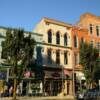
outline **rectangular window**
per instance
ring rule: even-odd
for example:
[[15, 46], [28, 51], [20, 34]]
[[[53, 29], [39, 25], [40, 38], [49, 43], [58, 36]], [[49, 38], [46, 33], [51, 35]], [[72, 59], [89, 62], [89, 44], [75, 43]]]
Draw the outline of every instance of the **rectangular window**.
[[60, 64], [60, 51], [58, 49], [56, 52], [56, 64]]
[[64, 64], [68, 64], [68, 52], [66, 50], [64, 53]]
[[48, 58], [48, 64], [52, 64], [52, 53], [51, 49], [48, 49], [47, 53], [48, 57], [47, 60]]
[[79, 64], [79, 56], [76, 52], [74, 55], [75, 59], [75, 65]]
[[89, 27], [90, 33], [91, 35], [93, 32], [93, 25], [91, 23]]
[[96, 46], [100, 53], [100, 42], [97, 42]]
[[90, 42], [90, 45], [93, 47], [94, 44], [92, 39]]
[[36, 48], [36, 63], [41, 65], [43, 60], [42, 55], [42, 47], [38, 46]]
[[4, 50], [4, 41], [2, 41], [1, 46], [2, 46], [1, 57], [3, 59], [7, 59], [7, 50]]
[[96, 26], [96, 33], [98, 37], [99, 35], [99, 26]]

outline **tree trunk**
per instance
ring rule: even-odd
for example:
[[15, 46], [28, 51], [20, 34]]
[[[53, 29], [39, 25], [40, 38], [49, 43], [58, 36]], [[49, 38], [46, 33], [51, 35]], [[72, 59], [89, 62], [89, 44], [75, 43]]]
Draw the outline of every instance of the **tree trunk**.
[[14, 74], [14, 83], [13, 96], [13, 100], [17, 100], [16, 97], [16, 87], [17, 83], [16, 74]]

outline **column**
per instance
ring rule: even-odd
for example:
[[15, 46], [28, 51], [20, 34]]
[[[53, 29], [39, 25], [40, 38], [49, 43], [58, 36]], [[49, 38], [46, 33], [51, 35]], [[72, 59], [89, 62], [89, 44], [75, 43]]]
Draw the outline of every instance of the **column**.
[[64, 85], [64, 95], [67, 95], [67, 80], [65, 80]]
[[70, 82], [69, 91], [70, 95], [73, 95], [73, 84], [72, 80], [68, 81]]

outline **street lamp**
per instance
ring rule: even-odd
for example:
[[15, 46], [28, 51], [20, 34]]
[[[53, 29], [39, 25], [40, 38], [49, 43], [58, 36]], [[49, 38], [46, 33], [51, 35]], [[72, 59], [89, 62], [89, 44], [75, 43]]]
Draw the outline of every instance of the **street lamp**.
[[74, 68], [75, 64], [75, 58], [73, 50], [72, 52], [72, 60], [73, 58], [72, 67], [72, 77], [73, 81], [72, 79], [73, 85], [73, 95], [75, 98], [75, 80], [74, 77], [75, 79], [74, 75], [75, 71], [75, 66]]
[[64, 91], [64, 81], [63, 83], [64, 79], [63, 81], [64, 73], [63, 74], [64, 69], [62, 65], [62, 95]]

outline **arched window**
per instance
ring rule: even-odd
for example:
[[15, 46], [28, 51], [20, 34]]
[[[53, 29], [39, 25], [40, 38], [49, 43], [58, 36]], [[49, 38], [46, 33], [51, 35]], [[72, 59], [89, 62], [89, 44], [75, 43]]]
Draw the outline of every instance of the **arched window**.
[[64, 46], [67, 46], [68, 44], [68, 39], [67, 34], [64, 34]]
[[78, 40], [76, 34], [74, 37], [74, 47], [77, 48], [78, 46]]
[[99, 26], [96, 26], [96, 33], [98, 37], [99, 35]]
[[52, 53], [51, 49], [48, 49], [47, 51], [47, 55], [48, 59], [47, 57], [48, 61], [48, 64], [51, 64], [52, 62]]
[[56, 44], [60, 44], [60, 33], [58, 31], [56, 34]]
[[50, 29], [48, 32], [48, 43], [52, 43], [52, 31]]
[[56, 64], [60, 64], [60, 51], [58, 49], [56, 52]]
[[90, 34], [94, 33], [93, 32], [93, 25], [91, 23], [89, 27], [90, 29]]

